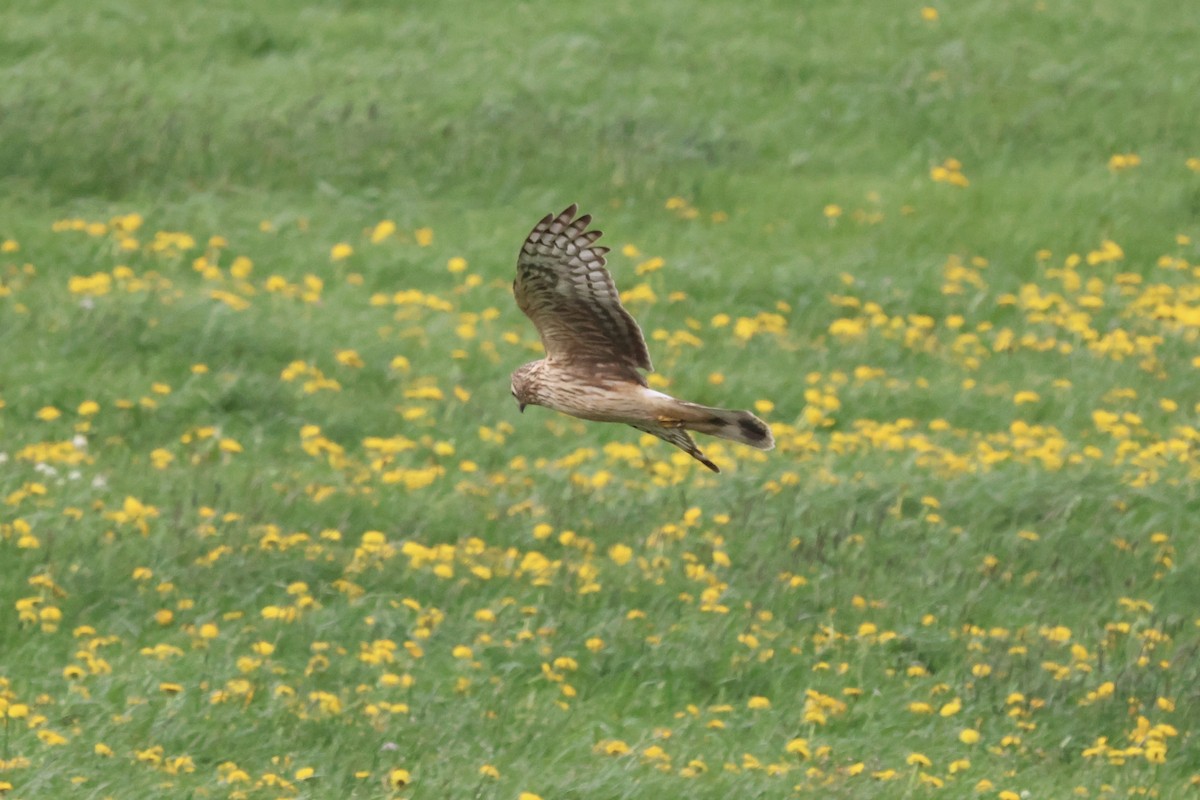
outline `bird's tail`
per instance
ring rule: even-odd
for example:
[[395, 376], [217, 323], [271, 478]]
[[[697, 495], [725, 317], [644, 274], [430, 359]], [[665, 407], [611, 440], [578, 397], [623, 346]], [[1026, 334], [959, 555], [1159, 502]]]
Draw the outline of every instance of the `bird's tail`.
[[701, 433], [742, 443], [763, 450], [769, 450], [776, 446], [769, 425], [748, 411], [720, 409], [679, 401], [681, 407], [680, 420], [684, 428]]

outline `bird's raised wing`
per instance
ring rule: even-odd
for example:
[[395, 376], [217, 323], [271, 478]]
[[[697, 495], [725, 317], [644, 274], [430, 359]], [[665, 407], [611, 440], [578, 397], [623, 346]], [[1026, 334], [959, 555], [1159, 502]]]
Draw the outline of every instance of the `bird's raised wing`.
[[580, 366], [597, 373], [610, 373], [645, 383], [637, 368], [653, 370], [644, 338], [637, 323], [621, 304], [615, 284], [604, 263], [608, 248], [592, 246], [602, 232], [586, 230], [591, 220], [589, 215], [575, 216], [579, 208], [573, 204], [558, 215], [548, 215], [535, 226], [521, 248], [513, 289], [518, 306], [534, 323], [538, 330], [549, 361], [566, 366]]

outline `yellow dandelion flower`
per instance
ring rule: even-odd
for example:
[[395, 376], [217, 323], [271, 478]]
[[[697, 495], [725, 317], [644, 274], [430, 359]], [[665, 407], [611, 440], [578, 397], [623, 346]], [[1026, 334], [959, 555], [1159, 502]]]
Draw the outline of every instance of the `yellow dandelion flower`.
[[939, 13], [936, 8], [928, 6], [921, 8], [920, 14], [923, 21], [930, 22], [936, 22], [939, 18]]
[[627, 754], [630, 749], [627, 743], [621, 740], [602, 740], [595, 745], [595, 751], [599, 753], [612, 756]]
[[639, 264], [635, 269], [637, 275], [642, 275], [656, 271], [665, 266], [665, 260], [660, 257], [654, 257]]
[[335, 353], [335, 359], [342, 365], [353, 368], [362, 368], [366, 364], [356, 350], [350, 349], [345, 350], [340, 350]]
[[930, 171], [930, 176], [933, 181], [964, 187], [968, 186], [970, 182], [962, 172], [961, 162], [954, 158], [947, 158], [942, 164], [932, 167]]
[[330, 255], [331, 260], [335, 262], [343, 261], [351, 256], [355, 250], [349, 243], [341, 242], [336, 244], [331, 248]]
[[253, 264], [252, 260], [244, 256], [239, 256], [235, 258], [230, 267], [230, 273], [234, 278], [243, 279], [248, 278], [253, 269]]
[[394, 234], [397, 228], [395, 223], [391, 220], [385, 219], [376, 224], [372, 230], [370, 236], [370, 240], [372, 244], [378, 244]]
[[619, 566], [624, 566], [632, 559], [633, 551], [629, 546], [622, 544], [618, 544], [610, 547], [608, 553], [611, 560]]
[[1140, 165], [1141, 161], [1139, 155], [1132, 153], [1126, 153], [1124, 154], [1115, 154], [1111, 156], [1108, 162], [1108, 168], [1114, 172], [1120, 172]]
[[37, 738], [48, 746], [58, 746], [66, 744], [70, 741], [64, 736], [55, 731], [47, 729], [38, 730]]
[[1068, 627], [1059, 625], [1054, 627], [1044, 626], [1038, 631], [1042, 636], [1050, 641], [1060, 643], [1064, 643], [1070, 640], [1073, 632]]
[[785, 745], [785, 752], [798, 755], [803, 758], [808, 758], [811, 756], [808, 740], [803, 738], [794, 738]]
[[620, 300], [624, 303], [629, 304], [638, 302], [657, 303], [657, 296], [650, 286], [645, 283], [641, 283], [624, 292], [620, 292]]

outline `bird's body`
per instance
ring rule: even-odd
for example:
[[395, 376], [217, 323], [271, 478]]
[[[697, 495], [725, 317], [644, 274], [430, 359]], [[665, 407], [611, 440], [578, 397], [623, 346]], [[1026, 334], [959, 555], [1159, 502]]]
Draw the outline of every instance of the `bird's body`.
[[537, 326], [547, 357], [521, 366], [512, 376], [512, 393], [522, 408], [537, 404], [585, 420], [628, 424], [683, 449], [716, 473], [721, 470], [699, 450], [687, 431], [691, 430], [741, 442], [764, 450], [775, 446], [769, 427], [750, 412], [713, 408], [682, 401], [650, 388], [640, 370], [652, 370], [648, 349], [637, 323], [621, 304], [614, 282], [604, 266], [607, 248], [591, 246], [601, 232], [587, 230], [589, 215], [576, 217], [577, 208], [574, 204], [558, 215], [548, 215], [534, 228], [522, 246], [514, 288], [517, 304]]
[[566, 414], [587, 420], [601, 422], [625, 422], [630, 411], [669, 396], [626, 380], [565, 366], [559, 367], [544, 359], [530, 363], [524, 373], [527, 403], [541, 405]]

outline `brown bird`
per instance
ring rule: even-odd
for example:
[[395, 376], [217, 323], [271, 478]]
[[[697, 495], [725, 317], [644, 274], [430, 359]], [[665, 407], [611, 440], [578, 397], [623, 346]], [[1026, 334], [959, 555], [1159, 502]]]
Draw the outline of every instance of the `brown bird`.
[[607, 248], [594, 246], [602, 232], [588, 229], [590, 215], [576, 216], [578, 208], [574, 203], [558, 215], [548, 215], [535, 226], [521, 247], [513, 289], [517, 304], [537, 327], [547, 357], [521, 366], [512, 374], [511, 391], [522, 413], [527, 405], [540, 405], [575, 417], [594, 421], [624, 423], [676, 445], [716, 473], [721, 471], [695, 444], [688, 430], [740, 442], [766, 451], [775, 447], [769, 426], [749, 411], [725, 410], [682, 401], [650, 388], [640, 370], [653, 371], [644, 337], [636, 321], [622, 305], [613, 279], [605, 268]]

